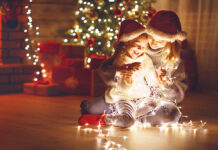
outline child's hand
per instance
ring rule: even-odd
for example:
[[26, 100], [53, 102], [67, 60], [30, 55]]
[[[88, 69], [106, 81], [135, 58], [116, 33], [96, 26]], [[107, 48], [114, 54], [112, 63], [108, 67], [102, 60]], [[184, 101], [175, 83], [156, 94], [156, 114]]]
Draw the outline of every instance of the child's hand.
[[139, 70], [139, 69], [141, 65], [141, 63], [139, 62], [134, 62], [136, 63], [126, 64], [122, 66], [117, 68], [117, 71], [124, 72], [128, 71], [131, 72], [138, 70]]
[[142, 65], [141, 64], [140, 62], [136, 62], [131, 64], [126, 64], [118, 68], [117, 69], [118, 72], [120, 72], [120, 74], [123, 78], [128, 84], [132, 84], [133, 80], [132, 79], [132, 75], [134, 72], [135, 71], [140, 69], [138, 68]]
[[128, 64], [128, 68], [129, 70], [133, 70], [134, 71], [139, 70], [139, 69], [141, 65], [141, 63], [139, 62], [134, 62], [136, 63]]
[[167, 82], [169, 79], [166, 74], [166, 70], [161, 68], [162, 69], [160, 69], [156, 72], [157, 74], [157, 76], [161, 84], [163, 84], [165, 87], [167, 84]]

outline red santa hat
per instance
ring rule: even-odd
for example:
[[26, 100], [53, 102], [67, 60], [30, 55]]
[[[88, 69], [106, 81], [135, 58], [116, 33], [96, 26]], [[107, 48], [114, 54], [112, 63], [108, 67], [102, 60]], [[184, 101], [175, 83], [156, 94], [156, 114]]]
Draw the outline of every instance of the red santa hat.
[[154, 37], [155, 38], [157, 38], [171, 42], [173, 42], [176, 40], [184, 41], [182, 40], [186, 39], [187, 34], [181, 29], [181, 25], [180, 21], [178, 17], [174, 12], [170, 11], [163, 10], [158, 12], [152, 17], [152, 18], [149, 23], [146, 27], [146, 33]]
[[121, 23], [120, 30], [118, 36], [118, 41], [122, 42], [126, 42], [132, 40], [136, 38], [142, 34], [145, 33], [145, 27], [141, 24], [133, 20], [129, 19], [126, 20], [125, 20]]

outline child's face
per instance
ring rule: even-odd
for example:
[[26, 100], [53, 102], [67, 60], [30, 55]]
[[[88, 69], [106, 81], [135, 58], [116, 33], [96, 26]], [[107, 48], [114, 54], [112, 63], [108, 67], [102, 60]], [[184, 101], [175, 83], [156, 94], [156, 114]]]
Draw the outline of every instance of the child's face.
[[149, 35], [148, 38], [148, 43], [150, 47], [154, 50], [158, 50], [157, 49], [165, 47], [167, 43], [167, 41], [162, 40], [158, 39], [154, 39], [153, 37]]
[[127, 49], [127, 55], [133, 59], [135, 59], [142, 55], [144, 52], [146, 45], [147, 39], [145, 37], [141, 36], [142, 37], [139, 37], [129, 42], [129, 47]]

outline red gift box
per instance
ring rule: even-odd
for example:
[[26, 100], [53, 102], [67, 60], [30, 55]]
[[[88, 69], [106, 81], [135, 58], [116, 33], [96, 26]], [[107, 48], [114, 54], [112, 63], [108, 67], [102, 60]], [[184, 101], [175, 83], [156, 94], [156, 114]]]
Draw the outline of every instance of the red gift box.
[[84, 59], [85, 57], [85, 46], [81, 45], [69, 44], [62, 44], [60, 51], [60, 55], [61, 59], [68, 58], [77, 58]]
[[47, 41], [45, 42], [40, 44], [39, 46], [40, 50], [38, 51], [39, 61], [40, 63], [44, 64], [43, 70], [44, 68], [46, 71], [47, 77], [44, 77], [44, 79], [51, 81], [52, 69], [52, 67], [56, 65], [60, 65], [61, 61], [59, 56], [60, 46], [62, 46], [58, 43], [54, 41]]
[[90, 67], [92, 69], [98, 69], [103, 62], [109, 57], [105, 55], [103, 55], [91, 54], [90, 57], [91, 58]]
[[80, 68], [64, 66], [55, 66], [53, 69], [52, 81], [61, 85], [62, 92], [65, 93], [70, 93], [76, 95], [81, 95], [88, 96], [90, 95], [91, 87], [91, 70], [89, 69], [84, 68]]
[[48, 54], [59, 54], [60, 49], [61, 45], [61, 44], [54, 41], [47, 41], [43, 43], [41, 43], [38, 47], [41, 49], [37, 52], [41, 53]]
[[71, 67], [80, 68], [84, 68], [84, 59], [78, 59], [66, 58], [62, 60], [62, 65]]
[[60, 94], [61, 90], [60, 91], [60, 86], [56, 84], [51, 83], [49, 84], [45, 84], [29, 83], [24, 83], [24, 93], [29, 94], [31, 94], [43, 96], [55, 96]]

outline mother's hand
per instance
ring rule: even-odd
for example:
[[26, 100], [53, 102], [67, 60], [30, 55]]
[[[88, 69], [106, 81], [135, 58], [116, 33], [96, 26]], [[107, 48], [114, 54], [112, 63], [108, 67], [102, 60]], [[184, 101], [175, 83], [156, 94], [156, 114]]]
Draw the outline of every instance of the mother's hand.
[[122, 66], [117, 68], [117, 71], [122, 71], [120, 72], [124, 71], [128, 71], [126, 70], [131, 71], [135, 71], [140, 69], [138, 68], [142, 65], [141, 64], [140, 62], [137, 62], [129, 64], [122, 65]]
[[138, 68], [142, 65], [141, 64], [140, 62], [134, 62], [136, 63], [126, 64], [122, 66], [117, 68], [117, 71], [119, 71], [123, 78], [123, 79], [127, 81], [127, 83], [131, 84], [132, 82], [132, 75], [134, 72], [135, 71], [140, 69]]

